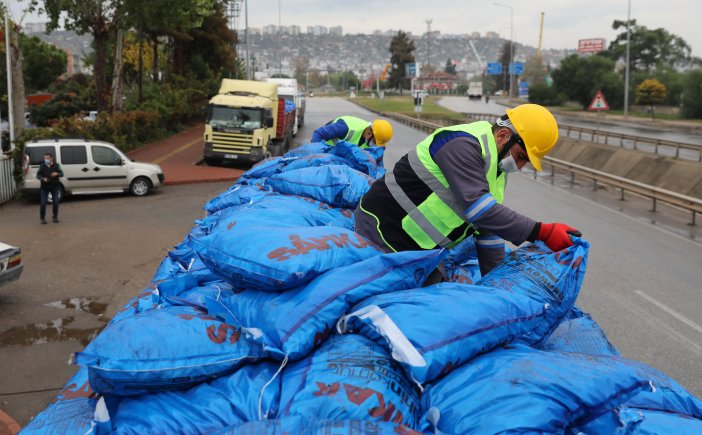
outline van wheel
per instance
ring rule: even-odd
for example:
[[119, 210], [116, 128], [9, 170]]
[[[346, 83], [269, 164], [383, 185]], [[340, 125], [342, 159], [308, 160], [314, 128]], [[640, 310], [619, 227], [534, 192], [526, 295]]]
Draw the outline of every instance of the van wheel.
[[145, 177], [137, 177], [131, 182], [130, 187], [130, 193], [135, 196], [144, 196], [149, 194], [152, 188], [152, 181]]
[[[59, 185], [58, 194], [58, 198], [60, 204], [61, 201], [62, 203], [65, 196], [65, 190], [62, 184]], [[47, 197], [47, 202], [51, 204], [52, 202], [53, 204], [53, 196], [50, 192]]]

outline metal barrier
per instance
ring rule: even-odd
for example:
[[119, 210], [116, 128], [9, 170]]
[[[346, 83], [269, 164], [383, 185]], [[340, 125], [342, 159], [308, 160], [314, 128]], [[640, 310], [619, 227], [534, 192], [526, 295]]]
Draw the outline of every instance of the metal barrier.
[[[546, 156], [542, 159], [543, 163], [551, 166], [553, 176], [557, 168], [571, 173], [571, 183], [576, 175], [593, 180], [596, 189], [598, 183], [621, 189], [621, 199], [624, 199], [625, 191], [653, 200], [652, 211], [656, 211], [657, 202], [659, 201], [691, 212], [691, 221], [689, 225], [696, 225], [696, 214], [702, 212], [702, 200], [697, 198], [684, 195], [596, 170]], [[432, 132], [442, 126], [434, 123], [395, 113], [382, 112], [381, 115], [395, 119], [409, 126], [428, 132]], [[495, 115], [489, 115], [492, 120]], [[536, 170], [533, 177], [536, 178]], [[489, 114], [478, 114], [485, 116]]]
[[[661, 148], [672, 149], [672, 157], [679, 158], [683, 158], [679, 151], [684, 150], [689, 151], [690, 156], [685, 160], [695, 160], [702, 163], [702, 145], [697, 145], [665, 140], [641, 137], [619, 133], [580, 127], [563, 124], [559, 124], [560, 134], [565, 137], [581, 140], [585, 139], [597, 143], [602, 143], [606, 145], [615, 145], [623, 148], [627, 145], [633, 149], [648, 152], [646, 149], [641, 149], [641, 145], [646, 144], [653, 149], [653, 154], [660, 154]], [[494, 122], [497, 115], [482, 113], [462, 113], [466, 116], [472, 119]], [[664, 154], [666, 157], [670, 154]]]
[[[631, 180], [554, 158], [546, 156], [541, 160], [545, 164], [551, 166], [551, 176], [555, 176], [556, 168], [571, 173], [571, 183], [573, 183], [576, 175], [588, 179], [593, 180], [593, 188], [596, 189], [598, 184], [607, 185], [621, 190], [621, 199], [625, 200], [625, 192], [629, 192], [652, 200], [652, 211], [656, 212], [657, 202], [659, 201], [691, 212], [691, 221], [689, 225], [696, 225], [696, 213], [702, 212], [702, 200], [700, 199]], [[538, 173], [534, 170], [534, 179]]]
[[17, 187], [13, 175], [13, 167], [14, 169], [13, 159], [9, 156], [0, 154], [0, 204], [7, 202], [14, 197]]

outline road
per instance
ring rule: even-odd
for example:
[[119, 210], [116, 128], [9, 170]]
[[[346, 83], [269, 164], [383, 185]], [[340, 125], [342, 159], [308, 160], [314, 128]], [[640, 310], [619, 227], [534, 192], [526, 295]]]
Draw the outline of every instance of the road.
[[[702, 146], [702, 135], [696, 130], [676, 128], [659, 125], [649, 125], [637, 123], [624, 123], [613, 121], [604, 121], [598, 124], [596, 120], [584, 120], [578, 117], [559, 114], [555, 117], [560, 124], [591, 129], [600, 128], [600, 130], [642, 137], [666, 140]], [[483, 100], [470, 100], [466, 97], [457, 97], [449, 96], [440, 98], [437, 104], [454, 111], [468, 113], [489, 113], [500, 115], [505, 114], [505, 106], [499, 104], [492, 98], [488, 104]]]
[[[37, 204], [32, 201], [14, 201], [0, 207], [0, 225], [3, 241], [22, 247], [26, 268], [20, 280], [0, 289], [0, 407], [22, 425], [46, 406], [76, 369], [66, 363], [71, 353], [81, 350], [114, 313], [145, 286], [168, 249], [180, 241], [191, 227], [194, 220], [203, 216], [202, 205], [231, 184], [223, 182], [165, 186], [150, 197], [138, 198], [122, 195], [71, 198], [61, 206], [61, 224], [39, 225]], [[663, 227], [611, 208], [608, 200], [585, 189], [566, 190], [557, 181], [554, 185], [519, 174], [510, 180], [506, 198], [509, 206], [536, 219], [566, 222], [581, 229], [592, 246], [588, 269], [578, 304], [595, 318], [624, 356], [648, 363], [672, 376], [701, 398], [702, 379], [699, 375], [702, 353], [702, 299], [699, 282], [702, 245], [671, 230], [681, 223], [671, 218]], [[307, 100], [306, 123], [295, 139], [300, 144], [310, 139], [313, 129], [339, 115], [350, 114], [372, 119], [374, 115], [344, 100], [314, 97]], [[389, 168], [424, 136], [421, 132], [393, 122], [395, 134], [384, 159]]]

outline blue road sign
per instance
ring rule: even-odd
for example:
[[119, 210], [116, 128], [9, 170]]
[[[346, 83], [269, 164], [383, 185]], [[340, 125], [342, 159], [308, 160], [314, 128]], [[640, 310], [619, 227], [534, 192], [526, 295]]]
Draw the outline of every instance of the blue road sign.
[[524, 81], [520, 81], [519, 84], [518, 90], [518, 94], [519, 98], [528, 98], [528, 92], [529, 86], [528, 82]]
[[517, 63], [511, 63], [509, 66], [509, 73], [512, 74], [520, 75], [524, 73], [524, 63], [520, 62], [515, 62]]
[[502, 74], [502, 64], [498, 62], [494, 62], [492, 63], [488, 63], [487, 66], [487, 71], [486, 71], [488, 75], [498, 75]]
[[416, 63], [407, 63], [406, 65], [405, 63], [406, 72], [405, 76], [408, 78], [416, 77], [418, 76], [417, 65]]

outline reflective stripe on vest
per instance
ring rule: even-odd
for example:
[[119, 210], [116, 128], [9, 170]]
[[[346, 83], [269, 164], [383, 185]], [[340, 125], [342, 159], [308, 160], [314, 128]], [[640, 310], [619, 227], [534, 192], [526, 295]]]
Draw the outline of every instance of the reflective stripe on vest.
[[[431, 249], [437, 246], [445, 247], [456, 243], [465, 237], [465, 233], [457, 240], [451, 240], [447, 236], [454, 230], [467, 222], [470, 226], [470, 219], [480, 215], [496, 202], [501, 203], [504, 196], [504, 174], [497, 178], [497, 150], [490, 124], [484, 121], [438, 129], [418, 144], [416, 148], [408, 153], [408, 160], [415, 175], [431, 189], [432, 193], [417, 206], [404, 192], [402, 188], [397, 182], [391, 170], [386, 173], [385, 182], [392, 196], [407, 214], [402, 221], [402, 228], [418, 245], [425, 249]], [[484, 170], [491, 194], [487, 194], [467, 210], [463, 210], [460, 202], [453, 194], [444, 175], [431, 157], [429, 150], [435, 136], [442, 131], [461, 131], [480, 139], [481, 154], [485, 162]]]

